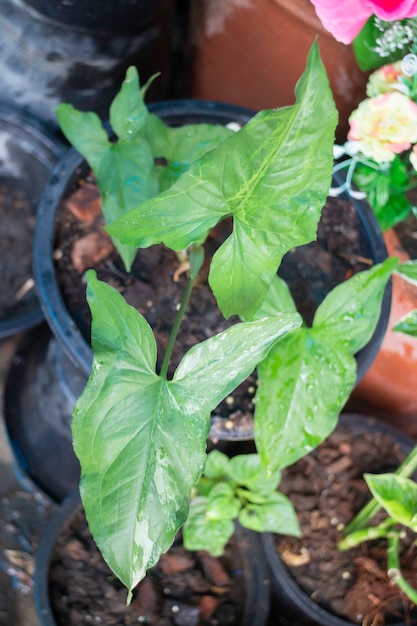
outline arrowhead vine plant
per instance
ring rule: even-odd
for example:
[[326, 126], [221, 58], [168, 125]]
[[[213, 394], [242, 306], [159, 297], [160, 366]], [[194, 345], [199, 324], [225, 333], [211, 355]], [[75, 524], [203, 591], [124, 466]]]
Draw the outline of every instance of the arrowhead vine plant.
[[[295, 105], [258, 112], [239, 132], [206, 124], [171, 128], [146, 108], [136, 72], [132, 67], [110, 110], [110, 124], [116, 137], [110, 140], [98, 117], [61, 104], [57, 114], [64, 133], [91, 165], [102, 194], [106, 226], [129, 268], [136, 249], [162, 244], [179, 253], [188, 253], [188, 283], [158, 372], [155, 337], [146, 319], [126, 303], [121, 294], [97, 278], [93, 269], [87, 272], [87, 297], [92, 313], [92, 344], [94, 356], [91, 376], [75, 407], [72, 425], [74, 448], [81, 464], [80, 490], [90, 529], [106, 561], [130, 592], [171, 545], [179, 528], [183, 526], [186, 546], [207, 548], [218, 555], [233, 531], [233, 519], [257, 531], [300, 533], [291, 503], [278, 490], [281, 470], [315, 448], [333, 429], [356, 380], [355, 353], [368, 342], [376, 323], [385, 286], [397, 262], [394, 258], [356, 275], [330, 292], [318, 309], [311, 328], [302, 322], [286, 284], [276, 275], [283, 256], [289, 249], [315, 240], [318, 221], [330, 187], [336, 113], [327, 78], [314, 43], [308, 58], [305, 72], [297, 84]], [[238, 316], [241, 320], [188, 350], [171, 377], [167, 373], [178, 330], [204, 258], [204, 244], [211, 230], [226, 218], [234, 222], [231, 232], [210, 261], [209, 284], [224, 317]], [[254, 416], [254, 434], [257, 452], [229, 459], [215, 449], [207, 458], [206, 447], [211, 413], [256, 367], [258, 383]]]
[[[397, 585], [410, 599], [413, 603], [417, 605], [417, 591], [406, 579], [401, 571], [400, 560], [400, 552], [401, 540], [405, 538], [404, 532], [405, 528], [413, 533], [417, 533], [417, 483], [409, 476], [417, 469], [417, 445], [409, 454], [395, 473], [375, 474], [365, 474], [364, 477], [373, 497], [344, 530], [344, 537], [339, 544], [340, 550], [347, 550], [367, 541], [383, 538], [387, 540], [387, 574], [392, 583]], [[382, 521], [376, 522], [375, 517], [381, 508], [386, 512]]]

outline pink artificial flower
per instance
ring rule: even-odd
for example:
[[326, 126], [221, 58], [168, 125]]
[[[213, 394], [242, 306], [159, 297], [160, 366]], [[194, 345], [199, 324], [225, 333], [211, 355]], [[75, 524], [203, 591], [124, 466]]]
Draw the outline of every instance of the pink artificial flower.
[[413, 17], [417, 15], [417, 0], [311, 0], [316, 10], [316, 12], [324, 27], [339, 41], [346, 44], [351, 43], [371, 16], [375, 15], [385, 21], [401, 20], [407, 18]]

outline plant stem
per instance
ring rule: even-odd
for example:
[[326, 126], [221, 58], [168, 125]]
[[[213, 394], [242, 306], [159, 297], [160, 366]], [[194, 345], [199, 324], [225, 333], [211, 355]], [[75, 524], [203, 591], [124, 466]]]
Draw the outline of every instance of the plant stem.
[[[377, 513], [381, 507], [375, 498], [372, 498], [352, 520], [346, 527], [343, 534], [347, 535], [360, 529], [370, 522], [370, 521]], [[403, 477], [409, 477], [417, 468], [417, 444], [396, 471], [396, 474]]]
[[404, 578], [401, 572], [399, 558], [400, 531], [392, 531], [388, 536], [388, 540], [387, 561], [388, 571], [387, 571], [391, 584], [396, 584], [407, 596], [414, 604], [417, 604], [417, 592]]
[[170, 361], [175, 343], [183, 317], [189, 301], [195, 281], [204, 259], [204, 252], [202, 246], [191, 247], [189, 251], [190, 267], [190, 274], [182, 297], [180, 306], [177, 312], [176, 316], [168, 341], [160, 373], [161, 377], [166, 378]]
[[387, 537], [392, 528], [395, 523], [391, 518], [383, 521], [380, 525], [373, 527], [373, 526], [357, 530], [349, 534], [338, 543], [338, 549], [343, 551], [348, 550], [359, 545], [363, 542], [380, 538]]

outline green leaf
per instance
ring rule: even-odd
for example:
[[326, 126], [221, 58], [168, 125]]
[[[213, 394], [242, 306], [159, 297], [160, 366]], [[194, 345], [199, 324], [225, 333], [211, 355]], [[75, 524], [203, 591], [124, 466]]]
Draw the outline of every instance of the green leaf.
[[265, 360], [258, 365], [258, 388], [256, 398], [254, 426], [256, 446], [268, 472], [274, 472], [293, 463], [313, 449], [330, 434], [336, 425], [338, 417], [352, 390], [356, 379], [356, 362], [348, 347], [329, 338], [324, 329], [320, 330], [300, 328], [289, 335], [273, 347]]
[[178, 127], [171, 127], [165, 124], [161, 118], [154, 114], [150, 114], [147, 123], [145, 134], [155, 158], [164, 158], [170, 163], [175, 163], [180, 165], [186, 169], [195, 161], [199, 159], [221, 141], [226, 138], [234, 134], [234, 132], [228, 128], [219, 124], [210, 124], [204, 123], [192, 124], [188, 124]]
[[372, 494], [393, 520], [408, 527], [415, 532], [417, 532], [417, 485], [413, 480], [390, 473], [378, 475], [365, 474], [364, 477]]
[[225, 547], [234, 531], [234, 522], [228, 519], [211, 519], [206, 516], [206, 502], [204, 498], [197, 498], [192, 500], [190, 507], [190, 512], [183, 528], [183, 533], [184, 545], [187, 550], [195, 551], [200, 550], [206, 550], [213, 556], [217, 557], [222, 555]]
[[352, 354], [358, 352], [370, 339], [379, 319], [381, 303], [386, 285], [394, 269], [398, 263], [398, 259], [390, 257], [380, 264], [374, 266], [368, 270], [357, 273], [348, 280], [336, 286], [326, 297], [317, 309], [312, 326], [318, 330], [322, 330], [328, 337], [330, 342], [336, 343], [340, 342], [349, 346]]
[[410, 260], [401, 263], [395, 268], [395, 272], [401, 276], [410, 283], [417, 286], [417, 260]]
[[204, 472], [205, 477], [209, 479], [220, 479], [229, 476], [230, 466], [230, 460], [228, 456], [218, 450], [214, 449], [207, 456]]
[[230, 466], [229, 475], [238, 485], [242, 485], [255, 492], [268, 495], [276, 490], [280, 482], [281, 476], [280, 472], [276, 471], [270, 475], [268, 475], [259, 455], [255, 454], [248, 454], [236, 455], [230, 459]]
[[292, 297], [287, 283], [276, 274], [273, 278], [268, 292], [261, 306], [250, 319], [252, 320], [261, 319], [265, 317], [272, 317], [279, 312], [296, 312], [296, 306]]
[[417, 310], [415, 309], [406, 315], [401, 318], [392, 328], [393, 331], [400, 332], [404, 333], [413, 337], [417, 337]]
[[218, 144], [185, 172], [171, 188], [152, 200], [131, 211], [109, 227], [108, 231], [126, 244], [145, 247], [161, 242], [176, 251], [203, 242], [211, 229], [224, 217], [232, 215], [234, 223], [232, 234], [214, 255], [209, 280], [220, 307], [226, 318], [235, 313], [249, 317], [258, 310], [268, 291], [282, 257], [290, 248], [310, 241], [315, 237], [318, 220], [329, 189], [333, 162], [334, 131], [337, 117], [326, 74], [319, 58], [317, 45], [313, 44], [308, 60], [306, 72], [297, 84], [295, 106], [259, 112], [238, 132]]
[[136, 67], [132, 66], [127, 70], [125, 79], [119, 92], [115, 97], [110, 107], [110, 123], [113, 130], [120, 140], [129, 139], [144, 129], [147, 123], [149, 114], [141, 93], [138, 73]]
[[[85, 158], [94, 173], [102, 200], [102, 210], [107, 225], [133, 207], [156, 195], [159, 191], [157, 174], [155, 170], [153, 154], [148, 143], [144, 137], [143, 128], [147, 118], [147, 111], [140, 92], [137, 70], [132, 67], [127, 70], [126, 79], [111, 106], [110, 113], [113, 129], [119, 136], [119, 141], [115, 143], [109, 141], [102, 123], [96, 114], [78, 111], [70, 105], [60, 105], [57, 110], [57, 116], [62, 130], [69, 141]], [[113, 241], [128, 271], [136, 255], [136, 247], [122, 244], [116, 237]]]
[[206, 499], [207, 505], [207, 511], [206, 515], [208, 519], [213, 520], [223, 519], [226, 520], [232, 520], [237, 517], [241, 507], [240, 500], [235, 496], [233, 486], [225, 482], [221, 482], [213, 486]]
[[66, 138], [75, 149], [85, 157], [93, 171], [98, 167], [103, 157], [108, 151], [110, 144], [108, 136], [98, 115], [92, 112], [82, 112], [77, 110], [70, 104], [63, 103], [58, 106], [56, 110], [56, 116], [61, 129]]
[[281, 493], [277, 492], [271, 494], [267, 502], [263, 504], [249, 504], [242, 509], [239, 515], [239, 522], [245, 527], [258, 532], [268, 532], [283, 533], [287, 535], [300, 536], [301, 532], [295, 511], [293, 506], [289, 499]]
[[184, 356], [172, 380], [168, 381], [155, 373], [156, 349], [152, 331], [144, 318], [134, 309], [128, 305], [117, 291], [97, 279], [91, 270], [87, 275], [88, 284], [87, 295], [93, 317], [92, 340], [94, 355], [92, 374], [75, 408], [72, 427], [74, 448], [81, 465], [81, 495], [92, 534], [109, 566], [128, 588], [132, 589], [171, 544], [177, 531], [187, 517], [191, 489], [202, 473], [206, 456], [206, 440], [210, 426], [210, 413], [230, 391], [248, 376], [277, 340], [300, 323], [298, 314], [283, 314], [274, 320], [238, 324], [194, 347]]

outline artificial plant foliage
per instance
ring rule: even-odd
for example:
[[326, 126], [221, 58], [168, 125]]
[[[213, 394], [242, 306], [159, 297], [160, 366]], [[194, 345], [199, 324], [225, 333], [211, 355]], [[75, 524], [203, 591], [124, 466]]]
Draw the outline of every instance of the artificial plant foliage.
[[[354, 356], [370, 339], [379, 318], [381, 302], [387, 282], [398, 262], [397, 258], [388, 258], [385, 262], [358, 274], [337, 286], [329, 293], [317, 309], [311, 328], [304, 326], [294, 331], [273, 347], [264, 361], [258, 365], [258, 387], [256, 399], [254, 429], [257, 449], [269, 471], [275, 471], [293, 463], [313, 449], [332, 432], [337, 422], [338, 416], [352, 391], [356, 378], [356, 362]], [[268, 298], [255, 317], [263, 318], [268, 307]], [[275, 299], [279, 289], [275, 286], [271, 297]], [[290, 310], [287, 297], [280, 301]]]
[[172, 544], [176, 533], [187, 517], [192, 486], [196, 483], [204, 468], [211, 410], [252, 372], [257, 363], [264, 358], [273, 344], [301, 323], [298, 313], [283, 313], [271, 318], [249, 323], [239, 323], [195, 346], [184, 356], [171, 381], [156, 373], [156, 348], [152, 331], [145, 319], [123, 299], [117, 291], [97, 279], [94, 272], [89, 270], [87, 295], [92, 314], [92, 343], [94, 354], [92, 374], [75, 408], [72, 426], [74, 448], [81, 465], [81, 495], [88, 522], [95, 541], [112, 570], [130, 590], [143, 578], [146, 572]]
[[317, 223], [330, 186], [332, 163], [332, 151], [337, 115], [326, 74], [319, 57], [318, 48], [314, 43], [308, 58], [306, 70], [296, 86], [296, 103], [292, 106], [259, 112], [239, 131], [218, 144], [197, 161], [166, 191], [126, 213], [108, 227], [108, 232], [126, 245], [145, 247], [161, 242], [176, 251], [204, 241], [208, 233], [219, 221], [228, 216], [233, 216], [233, 231], [214, 255], [208, 280], [225, 317], [233, 314], [252, 315], [259, 308], [269, 288], [283, 255], [292, 247], [306, 243], [315, 238]]

